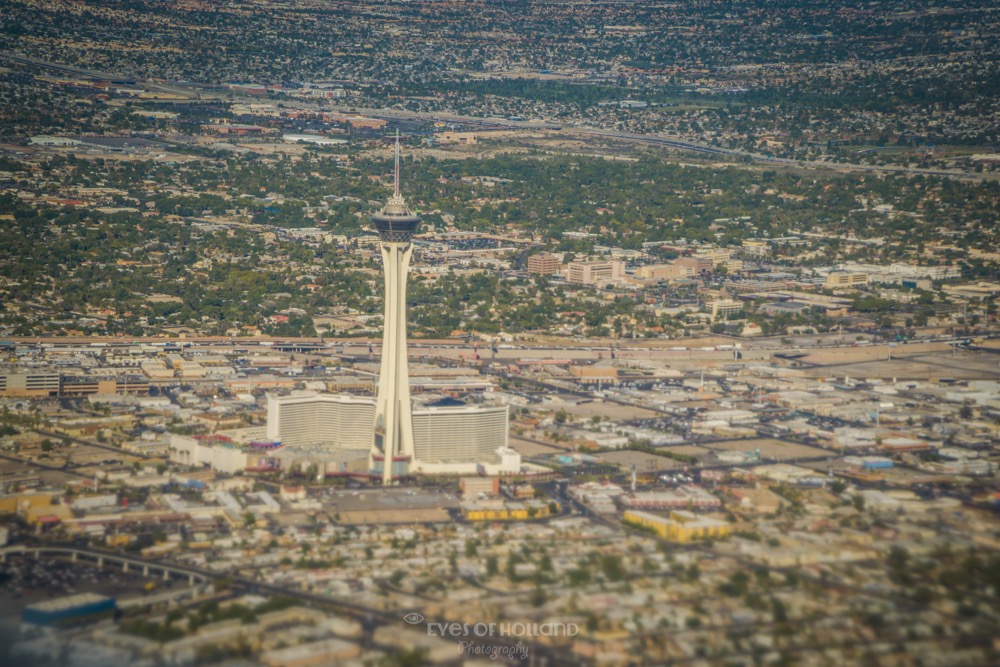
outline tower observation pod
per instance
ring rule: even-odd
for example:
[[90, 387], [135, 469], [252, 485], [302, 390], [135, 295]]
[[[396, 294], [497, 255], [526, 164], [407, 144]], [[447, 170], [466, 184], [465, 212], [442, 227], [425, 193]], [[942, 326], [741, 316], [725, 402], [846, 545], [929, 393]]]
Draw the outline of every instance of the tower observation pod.
[[407, 352], [406, 303], [407, 277], [412, 255], [412, 239], [421, 219], [409, 210], [400, 192], [400, 165], [399, 138], [397, 133], [395, 149], [395, 191], [380, 211], [371, 217], [381, 241], [380, 245], [385, 281], [385, 301], [383, 343], [375, 414], [374, 435], [370, 458], [370, 471], [381, 478], [383, 484], [390, 484], [394, 479], [408, 474], [410, 464], [414, 458], [414, 443]]

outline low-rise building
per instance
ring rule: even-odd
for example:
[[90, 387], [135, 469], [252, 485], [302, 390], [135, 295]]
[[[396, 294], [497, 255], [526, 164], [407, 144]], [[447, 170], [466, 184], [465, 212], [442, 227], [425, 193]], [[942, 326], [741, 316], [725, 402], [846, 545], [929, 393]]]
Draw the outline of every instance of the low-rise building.
[[832, 289], [845, 288], [867, 285], [869, 281], [869, 277], [867, 273], [855, 272], [836, 271], [827, 275], [825, 283], [825, 287]]
[[724, 320], [735, 314], [742, 312], [743, 308], [743, 302], [732, 299], [719, 299], [712, 301], [708, 304], [711, 310], [712, 317], [712, 321]]
[[704, 509], [717, 508], [721, 506], [721, 501], [710, 493], [699, 487], [691, 486], [683, 486], [679, 488], [653, 492], [640, 492], [620, 496], [619, 501], [623, 508], [640, 510], [649, 509]]
[[499, 477], [465, 477], [460, 480], [462, 492], [464, 497], [470, 499], [482, 496], [499, 496]]
[[672, 511], [669, 518], [637, 510], [627, 510], [622, 518], [628, 523], [649, 529], [663, 539], [675, 542], [686, 543], [699, 540], [710, 539], [720, 539], [726, 537], [732, 533], [732, 526], [724, 521], [707, 517], [702, 517], [687, 511]]
[[235, 444], [228, 439], [220, 436], [185, 436], [173, 434], [170, 438], [170, 458], [171, 462], [192, 466], [207, 466], [216, 471], [234, 474], [242, 471], [248, 467], [249, 457], [244, 448]]
[[625, 267], [623, 262], [615, 260], [575, 260], [566, 265], [566, 278], [568, 282], [579, 284], [601, 286], [608, 283], [619, 281], [625, 274]]
[[761, 239], [746, 239], [742, 241], [742, 251], [745, 257], [762, 258], [769, 257], [771, 253], [771, 247], [769, 241]]
[[268, 651], [260, 655], [260, 662], [267, 667], [311, 667], [315, 665], [328, 665], [359, 656], [362, 648], [356, 644], [335, 638], [330, 638], [322, 640]]
[[497, 499], [495, 500], [465, 501], [460, 505], [464, 516], [469, 521], [523, 520], [548, 517], [552, 512], [552, 508], [549, 503], [533, 500], [519, 501], [515, 502]]
[[72, 596], [42, 601], [22, 608], [22, 624], [45, 630], [53, 630], [85, 624], [111, 617], [116, 612], [116, 598], [92, 593], [80, 593]]
[[43, 397], [58, 396], [60, 389], [60, 374], [46, 371], [25, 371], [11, 371], [0, 373], [0, 396], [7, 397]]

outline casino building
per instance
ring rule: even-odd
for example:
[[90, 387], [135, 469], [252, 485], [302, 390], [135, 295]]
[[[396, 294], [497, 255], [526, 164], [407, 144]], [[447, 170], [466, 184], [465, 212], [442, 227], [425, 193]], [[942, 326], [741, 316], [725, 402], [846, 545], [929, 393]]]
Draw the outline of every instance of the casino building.
[[[368, 475], [384, 479], [382, 465], [371, 465], [371, 449], [376, 413], [376, 399], [340, 394], [328, 394], [302, 391], [283, 396], [272, 394], [268, 396], [267, 439], [282, 445], [279, 455], [284, 461], [318, 464], [329, 474]], [[393, 478], [422, 474], [510, 474], [520, 471], [520, 456], [508, 446], [508, 406], [476, 405], [432, 406], [411, 409], [413, 433], [413, 457], [395, 456]]]

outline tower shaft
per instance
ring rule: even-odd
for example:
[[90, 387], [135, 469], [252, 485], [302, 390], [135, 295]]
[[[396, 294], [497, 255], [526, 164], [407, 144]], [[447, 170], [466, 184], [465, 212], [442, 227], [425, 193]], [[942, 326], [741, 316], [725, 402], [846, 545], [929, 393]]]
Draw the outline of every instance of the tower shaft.
[[406, 310], [407, 277], [413, 248], [411, 243], [383, 242], [381, 246], [385, 280], [385, 295], [384, 328], [378, 392], [376, 403], [374, 444], [372, 455], [382, 457], [381, 473], [383, 484], [391, 483], [393, 476], [393, 459], [397, 457], [412, 461], [414, 454], [414, 444], [408, 370]]

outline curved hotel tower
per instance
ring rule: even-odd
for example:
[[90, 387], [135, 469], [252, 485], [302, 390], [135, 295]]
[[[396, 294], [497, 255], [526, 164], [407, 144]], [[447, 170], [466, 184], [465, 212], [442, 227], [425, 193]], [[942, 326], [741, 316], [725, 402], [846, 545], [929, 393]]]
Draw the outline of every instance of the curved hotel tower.
[[381, 474], [383, 484], [389, 484], [393, 478], [405, 475], [414, 456], [414, 442], [408, 368], [406, 322], [406, 297], [407, 277], [413, 250], [411, 240], [421, 220], [409, 210], [400, 192], [399, 141], [397, 134], [395, 152], [395, 183], [394, 192], [380, 212], [372, 216], [372, 221], [381, 241], [381, 251], [385, 281], [385, 306], [383, 342], [371, 458], [371, 471]]

